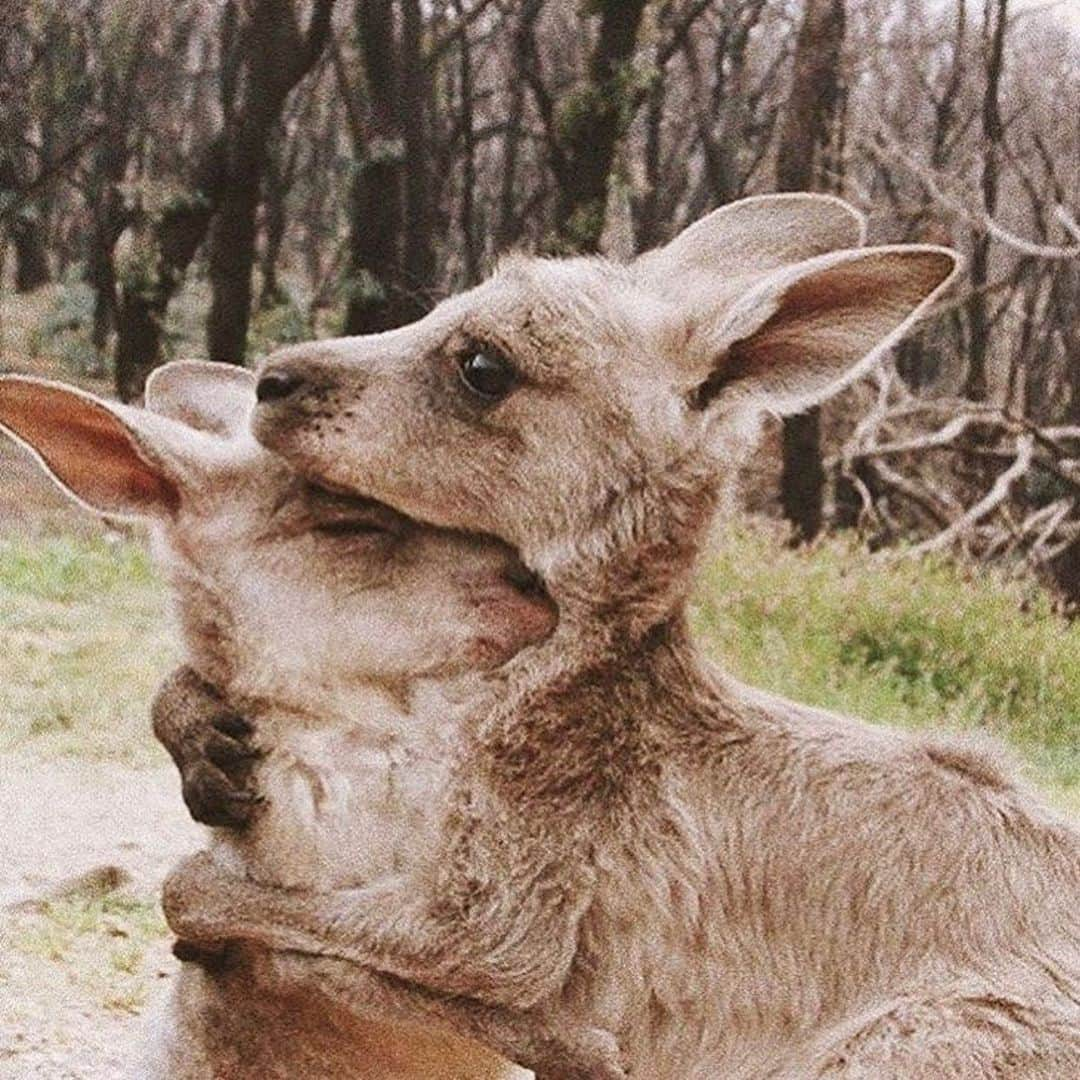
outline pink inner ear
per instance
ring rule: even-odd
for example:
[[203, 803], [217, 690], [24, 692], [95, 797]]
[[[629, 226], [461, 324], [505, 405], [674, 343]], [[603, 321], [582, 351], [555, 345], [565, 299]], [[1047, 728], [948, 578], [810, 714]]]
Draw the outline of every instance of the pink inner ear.
[[468, 584], [470, 597], [475, 607], [480, 629], [472, 643], [470, 661], [482, 667], [495, 666], [505, 662], [526, 646], [543, 640], [553, 632], [558, 620], [558, 612], [552, 601], [542, 594], [524, 594], [503, 578], [477, 580]]
[[732, 343], [714, 372], [697, 391], [693, 402], [700, 407], [708, 404], [729, 384], [754, 380], [782, 394], [792, 389], [811, 398], [836, 380], [887, 337], [949, 276], [955, 266], [952, 257], [939, 251], [917, 249], [859, 252], [857, 257], [814, 272], [789, 284], [783, 291], [777, 309], [749, 335]]
[[130, 433], [112, 413], [88, 400], [59, 387], [11, 381], [5, 384], [0, 395], [0, 422], [36, 450], [57, 479], [80, 499], [98, 509], [128, 512], [144, 509], [175, 511], [181, 502], [178, 487], [139, 455]]

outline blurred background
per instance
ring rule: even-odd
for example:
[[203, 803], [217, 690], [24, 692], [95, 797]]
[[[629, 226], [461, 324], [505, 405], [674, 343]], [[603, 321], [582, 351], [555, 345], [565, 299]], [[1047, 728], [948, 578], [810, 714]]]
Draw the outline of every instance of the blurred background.
[[[604, 253], [621, 260], [665, 241], [710, 209], [749, 194], [797, 189], [839, 193], [868, 215], [871, 241], [949, 243], [967, 257], [963, 281], [875, 374], [817, 412], [770, 424], [742, 477], [742, 511], [704, 568], [696, 615], [704, 644], [742, 677], [799, 699], [897, 724], [987, 729], [1010, 743], [1055, 802], [1080, 808], [1080, 210], [1080, 2], [1071, 0], [8, 0], [0, 6], [0, 369], [46, 374], [137, 402], [149, 370], [172, 357], [251, 362], [278, 345], [318, 336], [375, 332], [415, 319], [442, 297], [482, 279], [504, 252]], [[72, 510], [7, 439], [0, 457], [0, 920], [0, 1076], [109, 1077], [156, 980], [171, 972], [155, 898], [160, 869], [192, 835], [146, 718], [151, 691], [178, 656], [165, 596], [138, 531]]]

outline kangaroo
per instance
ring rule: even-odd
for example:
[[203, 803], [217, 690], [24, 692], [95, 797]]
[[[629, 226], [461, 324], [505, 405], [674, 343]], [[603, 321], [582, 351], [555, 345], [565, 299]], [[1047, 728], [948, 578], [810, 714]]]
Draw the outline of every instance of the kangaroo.
[[614, 1033], [630, 1075], [640, 1078], [1059, 1078], [1080, 1075], [1080, 834], [1019, 787], [992, 755], [970, 745], [875, 728], [750, 689], [702, 661], [688, 633], [685, 606], [695, 564], [760, 409], [789, 413], [818, 402], [864, 371], [920, 317], [957, 272], [954, 253], [932, 246], [864, 247], [860, 217], [838, 199], [796, 195], [749, 199], [714, 212], [663, 247], [623, 266], [597, 258], [507, 260], [490, 279], [401, 330], [292, 347], [262, 367], [253, 431], [314, 481], [381, 500], [418, 521], [500, 537], [540, 576], [560, 615], [553, 635], [491, 674], [464, 722], [439, 840], [415, 868], [375, 885], [324, 895], [259, 887], [199, 854], [166, 882], [165, 912], [177, 932], [197, 940], [237, 939], [301, 953], [348, 998], [350, 961], [477, 1004], [517, 1009], [519, 1025], [581, 1025]]
[[[387, 508], [306, 484], [247, 434], [247, 421], [255, 402], [253, 375], [224, 365], [184, 363], [158, 369], [147, 387], [148, 412], [116, 405], [59, 384], [21, 377], [0, 378], [0, 425], [33, 450], [66, 492], [95, 510], [153, 521], [155, 551], [172, 584], [190, 666], [171, 679], [155, 713], [155, 727], [182, 768], [186, 799], [197, 818], [232, 827], [215, 833], [213, 857], [232, 872], [268, 885], [323, 890], [372, 882], [411, 863], [433, 822], [452, 729], [452, 698], [467, 697], [475, 670], [493, 666], [550, 632], [555, 617], [546, 598], [532, 591], [506, 544], [417, 525]], [[257, 948], [216, 956], [188, 945], [177, 953], [212, 963], [183, 966], [158, 1037], [138, 1075], [184, 1080], [243, 1080], [250, 1077], [489, 1080], [527, 1075], [480, 1046], [407, 1016], [379, 1015], [377, 985], [368, 1009], [343, 1013], [316, 990], [283, 993], [274, 972], [279, 959]], [[254, 749], [249, 725], [229, 714], [209, 686], [219, 687], [255, 722]], [[198, 710], [177, 709], [184, 698], [198, 701]]]

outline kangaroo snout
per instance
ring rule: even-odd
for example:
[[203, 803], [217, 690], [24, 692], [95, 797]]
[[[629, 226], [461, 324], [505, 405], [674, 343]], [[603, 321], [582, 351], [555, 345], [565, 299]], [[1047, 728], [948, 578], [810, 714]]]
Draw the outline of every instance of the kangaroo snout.
[[[351, 445], [398, 445], [390, 433], [397, 417], [411, 413], [393, 390], [398, 384], [392, 376], [406, 374], [415, 356], [423, 356], [429, 347], [426, 341], [418, 341], [414, 327], [385, 334], [316, 341], [280, 350], [265, 358], [258, 368], [255, 389], [256, 404], [251, 416], [250, 429], [257, 441], [274, 453], [284, 456], [302, 476], [325, 459], [324, 447], [329, 439], [343, 441]], [[338, 476], [325, 469], [320, 470], [319, 483], [353, 491], [366, 490], [376, 500], [380, 496], [370, 475], [357, 475], [347, 466]], [[400, 464], [393, 459], [374, 463], [373, 476], [393, 474]], [[351, 458], [342, 455], [346, 467]]]
[[271, 371], [260, 378], [256, 386], [256, 398], [261, 403], [281, 400], [288, 397], [305, 383], [303, 377], [296, 372]]
[[[309, 402], [324, 402], [342, 386], [340, 359], [327, 357], [319, 351], [301, 349], [268, 358], [261, 367], [256, 385], [256, 397], [260, 406], [294, 406]], [[360, 389], [364, 382], [359, 372], [350, 372], [349, 384], [354, 389]]]
[[252, 415], [252, 432], [267, 447], [278, 452], [299, 450], [298, 444], [309, 437], [318, 438], [324, 426], [339, 413], [344, 396], [354, 397], [367, 385], [363, 372], [343, 362], [343, 358], [318, 345], [308, 345], [289, 349], [272, 355], [261, 364], [255, 388], [256, 405]]

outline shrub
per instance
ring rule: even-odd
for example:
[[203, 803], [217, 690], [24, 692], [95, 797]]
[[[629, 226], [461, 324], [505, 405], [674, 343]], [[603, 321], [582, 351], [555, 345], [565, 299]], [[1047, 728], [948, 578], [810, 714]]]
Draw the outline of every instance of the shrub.
[[51, 292], [51, 298], [38, 324], [29, 335], [28, 346], [33, 354], [50, 358], [63, 369], [77, 376], [100, 375], [103, 369], [102, 358], [92, 345], [92, 334], [95, 299], [94, 291], [80, 276], [80, 271], [73, 268]]
[[1080, 623], [1069, 624], [1053, 613], [1047, 598], [979, 568], [977, 573], [942, 559], [911, 562], [870, 555], [852, 543], [833, 539], [803, 551], [787, 550], [762, 532], [742, 527], [727, 534], [704, 570], [695, 608], [697, 625], [709, 650], [739, 678], [807, 703], [901, 726], [988, 730], [1012, 744], [1032, 762], [1037, 777], [1066, 789], [1080, 789]]
[[305, 314], [292, 298], [287, 298], [284, 302], [265, 309], [258, 310], [253, 314], [248, 336], [248, 354], [254, 356], [262, 355], [281, 345], [297, 343], [308, 340], [312, 335], [312, 329]]

